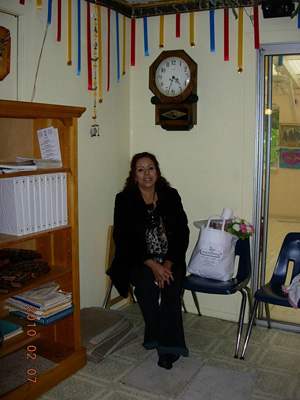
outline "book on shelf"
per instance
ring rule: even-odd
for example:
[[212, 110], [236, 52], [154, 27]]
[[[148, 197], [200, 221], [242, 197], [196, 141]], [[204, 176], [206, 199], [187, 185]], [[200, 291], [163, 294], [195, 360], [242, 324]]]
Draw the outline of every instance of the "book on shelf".
[[9, 339], [23, 332], [22, 328], [21, 326], [14, 323], [9, 322], [5, 320], [0, 319], [0, 330], [2, 334], [4, 341]]
[[3, 174], [14, 173], [30, 171], [34, 171], [37, 170], [37, 166], [32, 160], [29, 160], [21, 162], [7, 161], [0, 161], [0, 172]]
[[31, 158], [19, 157], [19, 155], [16, 159], [16, 164], [21, 164], [27, 162], [31, 162], [36, 165], [38, 171], [39, 170], [54, 169], [63, 167], [62, 166], [62, 162], [61, 160], [47, 159], [39, 158], [41, 159], [35, 158]]
[[[51, 323], [55, 322], [73, 313], [73, 309], [74, 307], [75, 306], [71, 305], [70, 306], [66, 308], [51, 315], [47, 316], [37, 317], [36, 320], [39, 323], [43, 325], [47, 325]], [[27, 319], [27, 313], [20, 311], [11, 311], [11, 314], [18, 316], [22, 318]]]

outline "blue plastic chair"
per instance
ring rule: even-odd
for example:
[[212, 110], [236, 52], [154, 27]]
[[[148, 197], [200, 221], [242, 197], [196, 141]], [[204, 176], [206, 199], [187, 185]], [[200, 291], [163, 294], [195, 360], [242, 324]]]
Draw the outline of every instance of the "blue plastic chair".
[[242, 295], [238, 325], [235, 354], [234, 357], [238, 359], [238, 355], [242, 332], [247, 296], [248, 294], [248, 300], [251, 312], [253, 307], [251, 290], [247, 285], [250, 279], [251, 273], [251, 264], [249, 239], [240, 239], [236, 242], [235, 255], [239, 257], [238, 269], [235, 277], [227, 281], [221, 281], [205, 278], [192, 274], [185, 277], [182, 284], [182, 304], [185, 311], [186, 311], [183, 299], [184, 291], [189, 290], [191, 291], [199, 316], [201, 316], [199, 304], [196, 293], [197, 292], [222, 295], [229, 295], [237, 293], [239, 291]]
[[269, 305], [270, 304], [286, 307], [292, 307], [288, 300], [288, 296], [282, 291], [282, 285], [286, 284], [286, 279], [288, 271], [288, 267], [290, 262], [294, 263], [290, 282], [288, 284], [292, 281], [294, 277], [300, 273], [300, 233], [288, 233], [285, 238], [281, 247], [274, 271], [270, 281], [257, 290], [254, 296], [255, 301], [248, 328], [242, 353], [241, 359], [244, 359], [256, 314], [257, 309], [259, 302], [264, 302], [269, 330], [271, 327]]

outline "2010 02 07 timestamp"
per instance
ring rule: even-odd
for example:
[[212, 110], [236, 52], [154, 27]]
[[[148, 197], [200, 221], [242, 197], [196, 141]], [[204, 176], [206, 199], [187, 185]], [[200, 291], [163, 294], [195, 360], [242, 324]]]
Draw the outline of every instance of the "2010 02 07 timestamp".
[[[36, 327], [36, 323], [34, 322], [36, 319], [36, 307], [32, 306], [32, 307], [27, 306], [27, 314], [28, 312], [27, 318], [28, 322], [27, 327], [31, 329], [27, 329], [27, 335], [31, 337], [35, 336], [37, 332], [36, 329], [31, 328]], [[27, 346], [27, 351], [26, 355], [27, 359], [27, 364], [29, 364], [31, 360], [35, 360], [37, 356], [36, 353], [36, 346], [32, 344], [31, 344]], [[36, 375], [37, 373], [36, 369], [32, 368], [28, 368], [30, 369], [27, 369], [27, 375], [31, 376], [26, 378], [28, 381], [36, 383], [37, 379]]]

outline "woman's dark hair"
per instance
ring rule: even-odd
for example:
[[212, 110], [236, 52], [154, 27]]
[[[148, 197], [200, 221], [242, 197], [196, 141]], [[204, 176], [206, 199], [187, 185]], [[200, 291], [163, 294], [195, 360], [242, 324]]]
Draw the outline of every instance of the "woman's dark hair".
[[163, 177], [160, 170], [159, 163], [154, 155], [150, 153], [146, 152], [142, 152], [134, 155], [131, 161], [129, 175], [126, 180], [125, 182], [124, 189], [131, 189], [135, 187], [135, 183], [136, 165], [139, 159], [144, 158], [150, 158], [154, 165], [157, 172], [157, 179], [156, 184], [169, 186], [169, 182]]

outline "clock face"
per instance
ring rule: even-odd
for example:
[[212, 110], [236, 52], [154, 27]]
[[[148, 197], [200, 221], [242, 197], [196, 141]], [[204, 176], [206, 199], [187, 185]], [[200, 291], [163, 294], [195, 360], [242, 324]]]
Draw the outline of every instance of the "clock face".
[[159, 91], [164, 95], [170, 97], [174, 97], [179, 95], [186, 90], [189, 84], [191, 75], [190, 69], [186, 61], [179, 57], [174, 56], [165, 58], [158, 66], [155, 73], [155, 83]]

